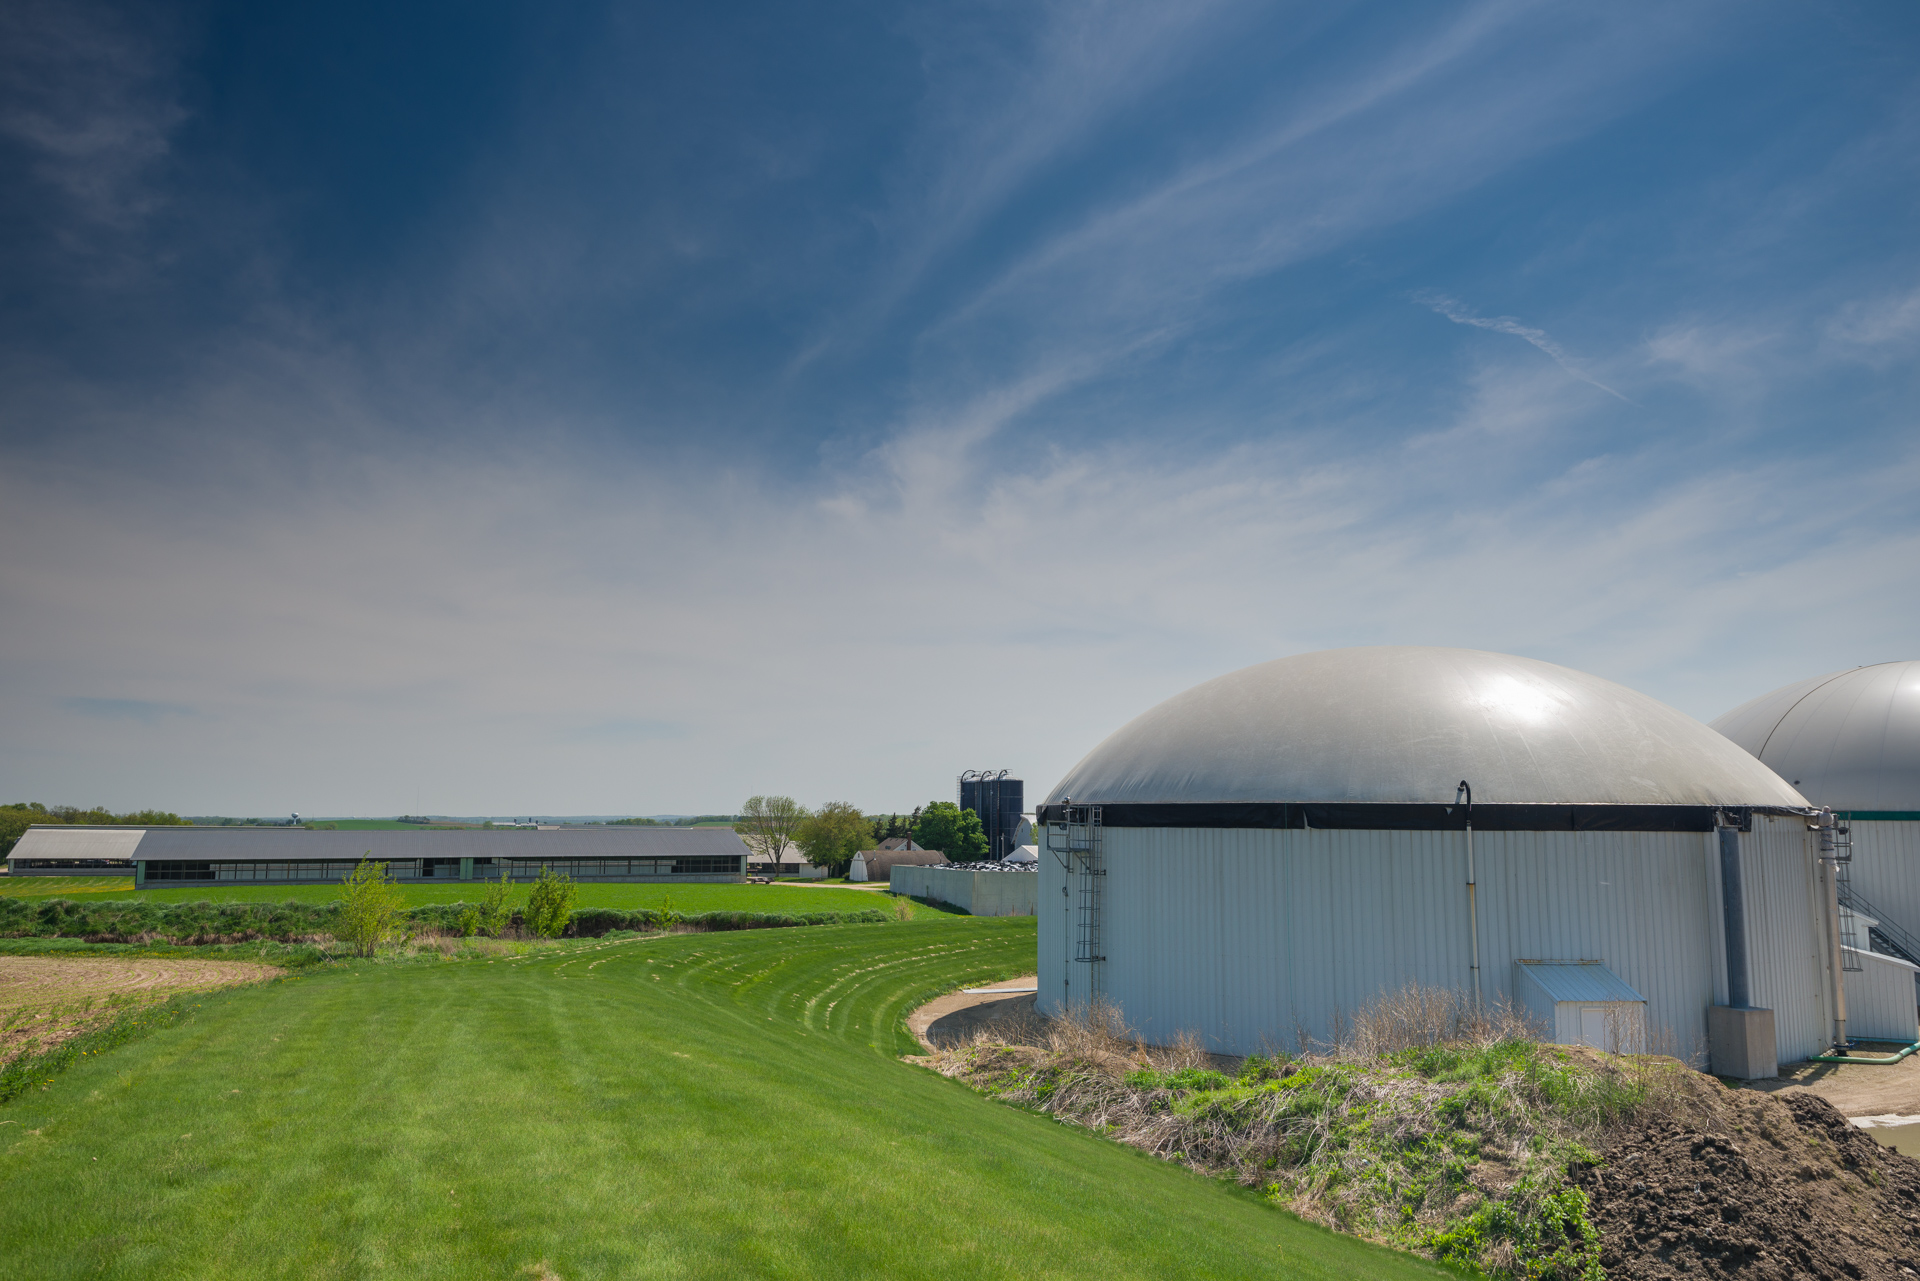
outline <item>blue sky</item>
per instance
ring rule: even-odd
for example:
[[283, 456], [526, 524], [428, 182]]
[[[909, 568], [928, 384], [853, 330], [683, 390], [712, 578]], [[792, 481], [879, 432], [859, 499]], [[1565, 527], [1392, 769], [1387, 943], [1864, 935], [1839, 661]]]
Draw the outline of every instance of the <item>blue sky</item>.
[[47, 800], [235, 813], [642, 812], [722, 809], [759, 790], [894, 809], [944, 794], [961, 768], [1011, 767], [1042, 791], [1112, 728], [1196, 681], [1269, 657], [1344, 644], [1450, 644], [1520, 653], [1607, 675], [1706, 719], [1791, 679], [1915, 653], [1920, 312], [1920, 18], [1909, 3], [1791, 4], [1060, 4], [573, 7], [15, 4], [0, 19], [0, 607], [0, 791]]

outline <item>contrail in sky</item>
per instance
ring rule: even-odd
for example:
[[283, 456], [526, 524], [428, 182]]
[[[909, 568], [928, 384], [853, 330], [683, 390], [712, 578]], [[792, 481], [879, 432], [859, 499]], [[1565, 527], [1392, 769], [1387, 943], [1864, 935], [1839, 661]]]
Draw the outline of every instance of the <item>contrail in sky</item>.
[[1568, 374], [1638, 408], [1637, 403], [1583, 371], [1564, 350], [1542, 330], [1524, 325], [1512, 317], [1487, 318], [1474, 315], [1454, 299], [1435, 294], [1417, 294], [1415, 300], [1455, 323], [1486, 329], [1519, 337], [1545, 353]]

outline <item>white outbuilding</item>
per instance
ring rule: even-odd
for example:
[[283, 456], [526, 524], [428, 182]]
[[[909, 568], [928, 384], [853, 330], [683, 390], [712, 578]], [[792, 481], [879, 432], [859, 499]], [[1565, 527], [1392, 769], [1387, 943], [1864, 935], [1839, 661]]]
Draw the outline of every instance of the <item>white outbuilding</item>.
[[[1341, 1015], [1412, 982], [1528, 1004], [1577, 979], [1606, 975], [1592, 1004], [1626, 1006], [1648, 1046], [1699, 1059], [1707, 1049], [1710, 1007], [1738, 1007], [1741, 1037], [1766, 1039], [1746, 1061], [1797, 1060], [1825, 1050], [1835, 1038], [1837, 957], [1814, 809], [1786, 781], [1701, 723], [1644, 695], [1592, 675], [1521, 657], [1463, 649], [1377, 647], [1317, 652], [1259, 664], [1207, 682], [1154, 707], [1113, 733], [1065, 776], [1040, 811], [1039, 1001], [1050, 1011], [1103, 998], [1152, 1041], [1195, 1031], [1211, 1049], [1234, 1054], [1331, 1035]], [[1584, 976], [1526, 969], [1546, 962], [1600, 967]]]

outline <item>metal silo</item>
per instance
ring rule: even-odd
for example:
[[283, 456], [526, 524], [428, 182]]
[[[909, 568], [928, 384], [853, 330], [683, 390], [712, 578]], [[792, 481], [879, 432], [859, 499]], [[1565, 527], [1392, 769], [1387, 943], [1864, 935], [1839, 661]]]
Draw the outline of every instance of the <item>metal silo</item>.
[[[1046, 1009], [1103, 996], [1150, 1040], [1195, 1031], [1215, 1050], [1237, 1054], [1329, 1036], [1339, 1015], [1412, 981], [1496, 1000], [1513, 997], [1520, 963], [1597, 963], [1645, 998], [1648, 1033], [1688, 1058], [1704, 1052], [1709, 1010], [1744, 986], [1750, 1005], [1772, 1012], [1774, 1051], [1796, 1060], [1830, 1044], [1835, 1010], [1817, 900], [1817, 848], [1808, 801], [1769, 769], [1685, 714], [1607, 680], [1536, 660], [1463, 649], [1378, 647], [1303, 654], [1226, 674], [1152, 708], [1101, 742], [1050, 794], [1041, 812], [1040, 997]], [[1743, 912], [1730, 913], [1722, 866], [1734, 872]], [[1726, 947], [1730, 918], [1746, 947]]]

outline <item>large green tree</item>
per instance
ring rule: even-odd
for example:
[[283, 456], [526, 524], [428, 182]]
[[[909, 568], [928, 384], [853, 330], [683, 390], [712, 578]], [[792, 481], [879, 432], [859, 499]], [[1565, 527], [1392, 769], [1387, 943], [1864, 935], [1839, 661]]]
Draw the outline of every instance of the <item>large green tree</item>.
[[972, 862], [987, 859], [989, 847], [986, 836], [977, 814], [971, 810], [963, 810], [953, 802], [936, 801], [925, 806], [913, 828], [912, 839], [924, 849], [941, 851], [950, 862]]
[[786, 847], [792, 842], [800, 823], [809, 816], [808, 810], [790, 796], [755, 796], [748, 798], [734, 828], [754, 853], [777, 866], [783, 860]]
[[848, 802], [827, 802], [798, 826], [794, 839], [811, 863], [827, 868], [830, 874], [842, 876], [856, 851], [871, 848], [872, 825], [858, 808]]

